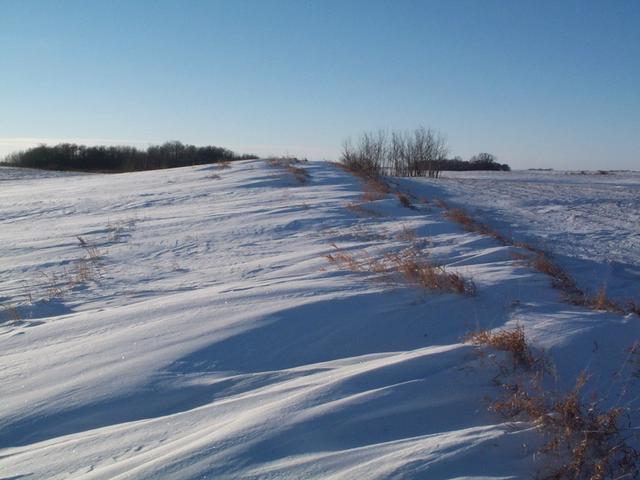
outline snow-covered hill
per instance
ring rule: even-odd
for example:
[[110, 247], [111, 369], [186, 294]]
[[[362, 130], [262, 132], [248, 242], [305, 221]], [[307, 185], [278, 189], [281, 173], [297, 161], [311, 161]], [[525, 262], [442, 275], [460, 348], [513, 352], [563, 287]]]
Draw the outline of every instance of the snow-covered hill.
[[[173, 478], [527, 478], [545, 466], [536, 453], [541, 440], [533, 427], [508, 421], [487, 409], [488, 399], [499, 394], [495, 385], [496, 362], [462, 340], [469, 331], [522, 325], [532, 346], [546, 351], [558, 389], [569, 388], [584, 368], [592, 374], [585, 395], [598, 391], [605, 405], [626, 405], [640, 393], [636, 380], [615, 374], [631, 361], [628, 349], [640, 336], [640, 318], [588, 310], [564, 303], [547, 278], [513, 258], [513, 248], [464, 230], [445, 219], [432, 202], [405, 209], [391, 193], [360, 208], [361, 181], [327, 162], [303, 164], [311, 178], [302, 184], [283, 169], [258, 161], [245, 161], [220, 170], [209, 166], [116, 175], [25, 175], [0, 168], [0, 296], [3, 319], [0, 330], [0, 478]], [[433, 262], [474, 281], [476, 296], [435, 293], [365, 272], [351, 272], [327, 261], [327, 255], [339, 250], [374, 257], [411, 246]]]

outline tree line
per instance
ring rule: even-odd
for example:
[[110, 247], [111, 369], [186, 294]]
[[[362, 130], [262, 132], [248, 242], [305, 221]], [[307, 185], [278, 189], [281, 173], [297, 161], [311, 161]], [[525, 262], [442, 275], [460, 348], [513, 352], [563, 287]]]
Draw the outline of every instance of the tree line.
[[144, 150], [129, 146], [88, 146], [69, 143], [62, 143], [54, 146], [40, 145], [36, 147], [10, 154], [5, 158], [5, 163], [19, 167], [53, 170], [67, 170], [91, 172], [124, 172], [170, 168], [213, 163], [258, 158], [254, 155], [239, 155], [223, 147], [186, 145], [176, 140], [158, 145], [153, 145]]
[[388, 131], [365, 132], [354, 142], [350, 139], [344, 142], [342, 150], [341, 162], [351, 169], [370, 175], [385, 175], [415, 177], [420, 176], [438, 177], [441, 171], [458, 171], [481, 170], [510, 171], [509, 165], [498, 163], [496, 157], [489, 153], [481, 153], [472, 157], [467, 162], [458, 156], [452, 159], [447, 159], [448, 149], [445, 137], [441, 134], [431, 129], [420, 127], [411, 132]]

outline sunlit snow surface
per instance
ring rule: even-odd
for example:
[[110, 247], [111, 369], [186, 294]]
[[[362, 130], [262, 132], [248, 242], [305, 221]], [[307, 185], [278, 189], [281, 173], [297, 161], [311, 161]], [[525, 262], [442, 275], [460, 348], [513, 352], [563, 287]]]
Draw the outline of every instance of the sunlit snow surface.
[[[0, 169], [0, 302], [6, 310], [0, 333], [0, 478], [296, 478], [528, 478], [543, 466], [534, 459], [539, 437], [487, 412], [487, 398], [499, 394], [491, 382], [497, 365], [460, 341], [470, 330], [523, 324], [533, 345], [546, 349], [557, 370], [559, 390], [570, 385], [583, 368], [592, 373], [589, 389], [605, 395], [609, 404], [624, 404], [638, 396], [638, 384], [613, 375], [628, 358], [625, 349], [640, 336], [640, 318], [583, 310], [563, 303], [547, 278], [513, 261], [512, 248], [464, 231], [445, 220], [433, 204], [404, 209], [393, 196], [367, 205], [379, 215], [361, 218], [344, 206], [360, 200], [360, 182], [330, 164], [309, 162], [310, 181], [305, 186], [261, 161], [246, 161], [221, 171], [209, 166], [117, 175], [41, 174]], [[326, 261], [333, 244], [372, 255], [409, 246], [400, 235], [406, 227], [416, 229], [424, 255], [476, 281], [477, 297], [425, 293], [414, 288], [340, 270]], [[100, 275], [52, 299], [51, 279], [63, 277], [85, 253], [77, 236], [100, 250]], [[637, 226], [620, 218], [598, 237], [622, 243], [607, 250], [622, 252], [615, 261], [637, 266]], [[514, 188], [520, 205], [542, 203], [546, 191], [548, 208], [565, 206], [566, 196], [541, 185], [528, 201], [516, 175], [512, 184], [485, 181], [505, 194]], [[415, 185], [416, 189], [438, 188], [501, 222], [512, 222], [482, 202], [491, 192], [466, 200], [443, 182], [443, 186]], [[561, 233], [522, 218], [523, 227], [512, 230], [545, 238], [564, 255]], [[601, 188], [592, 176], [580, 189], [597, 192], [615, 191], [615, 183]], [[620, 176], [621, 183], [637, 189], [636, 177]], [[15, 305], [20, 318], [6, 313]]]
[[466, 208], [471, 214], [519, 241], [525, 241], [553, 253], [561, 264], [575, 276], [584, 290], [595, 291], [604, 285], [611, 296], [623, 301], [634, 298], [640, 303], [640, 172], [610, 172], [606, 174], [595, 172], [535, 171], [511, 172], [444, 172], [443, 177], [437, 180], [422, 179], [405, 181], [415, 191], [437, 196], [453, 204]]

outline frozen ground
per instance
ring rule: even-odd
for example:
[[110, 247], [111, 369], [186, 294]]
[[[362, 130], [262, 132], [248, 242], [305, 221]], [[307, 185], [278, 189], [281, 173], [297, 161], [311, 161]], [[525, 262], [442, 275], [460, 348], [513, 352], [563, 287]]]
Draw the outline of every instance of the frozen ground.
[[515, 172], [443, 172], [443, 178], [436, 180], [423, 179], [406, 181], [412, 190], [440, 197], [452, 204], [465, 207], [476, 217], [517, 239], [554, 253], [561, 264], [577, 278], [584, 289], [594, 291], [604, 284], [610, 295], [623, 301], [633, 298], [640, 303], [640, 172], [612, 172], [608, 174], [570, 172], [519, 171]]
[[[569, 387], [583, 368], [592, 373], [588, 389], [605, 395], [605, 405], [626, 405], [639, 394], [636, 383], [614, 375], [628, 359], [625, 349], [640, 336], [639, 318], [589, 311], [562, 303], [546, 277], [512, 260], [512, 250], [446, 222], [438, 209], [428, 204], [412, 210], [401, 207], [393, 196], [367, 204], [377, 216], [360, 216], [346, 206], [361, 196], [360, 182], [328, 163], [304, 164], [311, 177], [306, 186], [261, 161], [246, 161], [225, 170], [201, 167], [117, 175], [18, 175], [14, 169], [0, 187], [0, 296], [4, 317], [0, 329], [0, 478], [36, 479], [251, 478], [495, 478], [528, 478], [544, 466], [536, 456], [537, 434], [487, 411], [487, 398], [498, 394], [492, 382], [497, 367], [460, 340], [471, 329], [523, 325], [533, 345], [545, 349], [557, 375], [557, 388]], [[435, 294], [341, 270], [325, 260], [333, 244], [358, 253], [406, 248], [405, 229], [415, 229], [426, 256], [474, 280], [479, 291], [475, 297]], [[71, 282], [88, 253], [77, 237], [97, 249], [98, 262], [83, 281]]]

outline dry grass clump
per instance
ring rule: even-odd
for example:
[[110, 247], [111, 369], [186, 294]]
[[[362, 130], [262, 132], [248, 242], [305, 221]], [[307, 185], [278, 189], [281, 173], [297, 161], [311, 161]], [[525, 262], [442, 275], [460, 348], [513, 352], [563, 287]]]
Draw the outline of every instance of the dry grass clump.
[[393, 190], [389, 185], [377, 172], [351, 165], [336, 164], [340, 168], [362, 179], [364, 184], [363, 189], [364, 191], [362, 197], [363, 201], [373, 201], [383, 199], [388, 193], [394, 193], [402, 206], [406, 208], [415, 209], [409, 196], [405, 193], [398, 190]]
[[3, 315], [0, 315], [0, 324], [5, 322], [10, 324], [15, 323], [22, 321], [22, 317], [20, 313], [15, 305], [2, 305], [0, 308], [0, 313]]
[[412, 203], [409, 197], [409, 196], [402, 192], [396, 190], [395, 194], [398, 200], [402, 206], [406, 208], [413, 209], [415, 208]]
[[68, 277], [71, 288], [78, 284], [84, 283], [94, 278], [93, 266], [89, 260], [83, 258], [79, 260], [75, 263], [74, 268], [69, 272]]
[[474, 295], [476, 291], [474, 283], [470, 280], [466, 280], [457, 273], [448, 271], [443, 266], [433, 266], [427, 262], [411, 261], [404, 261], [398, 265], [398, 269], [409, 281], [417, 284], [427, 289], [447, 293], [456, 293], [470, 295]]
[[511, 242], [499, 232], [492, 229], [485, 224], [476, 221], [460, 209], [451, 208], [447, 208], [444, 213], [445, 217], [459, 224], [467, 231], [473, 232], [489, 236], [497, 240], [505, 246]]
[[132, 218], [128, 219], [122, 219], [115, 221], [108, 220], [106, 227], [107, 233], [107, 240], [110, 242], [120, 242], [126, 234], [126, 233], [134, 228], [137, 221], [137, 218]]
[[409, 242], [413, 243], [417, 242], [417, 238], [418, 238], [416, 230], [403, 225], [401, 232], [397, 234], [396, 238], [401, 241]]
[[283, 157], [272, 157], [265, 159], [266, 162], [269, 166], [274, 167], [283, 168], [295, 178], [299, 183], [303, 184], [307, 182], [310, 176], [307, 170], [296, 165], [307, 161], [304, 159], [299, 159], [296, 157], [281, 156]]
[[379, 274], [383, 274], [387, 272], [388, 268], [383, 259], [372, 257], [366, 250], [361, 256], [357, 257], [351, 253], [343, 250], [334, 243], [330, 244], [334, 248], [334, 252], [325, 256], [329, 262], [336, 264], [343, 268], [356, 272], [362, 272]]
[[231, 162], [226, 160], [225, 161], [217, 162], [216, 164], [216, 168], [220, 170], [228, 169], [231, 168]]
[[113, 223], [109, 220], [106, 227], [108, 234], [108, 241], [113, 242], [119, 242], [121, 238], [125, 231], [125, 228], [123, 224], [119, 222]]
[[455, 293], [467, 295], [473, 295], [476, 291], [475, 284], [470, 280], [465, 278], [454, 272], [450, 272], [444, 266], [435, 266], [420, 258], [420, 254], [417, 250], [410, 248], [394, 253], [373, 257], [366, 251], [360, 256], [356, 256], [341, 249], [333, 243], [334, 252], [325, 256], [328, 261], [355, 272], [363, 272], [381, 275], [388, 279], [400, 279], [407, 283], [415, 285], [428, 290], [443, 293]]
[[218, 180], [222, 178], [220, 175], [214, 173], [209, 175], [205, 178], [213, 179], [214, 180]]
[[532, 419], [538, 419], [545, 415], [546, 408], [543, 396], [539, 395], [538, 389], [534, 389], [534, 393], [529, 393], [525, 387], [520, 383], [504, 383], [499, 385], [503, 392], [503, 396], [489, 404], [489, 410], [498, 414], [504, 418], [509, 420], [522, 419], [532, 421]]
[[81, 246], [85, 251], [88, 259], [92, 262], [96, 263], [100, 260], [102, 255], [98, 249], [95, 245], [88, 242], [83, 238], [79, 236], [75, 237], [79, 240]]
[[286, 169], [289, 173], [293, 175], [296, 180], [301, 184], [305, 184], [308, 180], [310, 176], [307, 170], [303, 168], [292, 165], [287, 165]]
[[50, 300], [63, 297], [77, 286], [88, 282], [96, 280], [102, 276], [101, 267], [102, 252], [93, 244], [88, 242], [82, 237], [78, 236], [77, 238], [86, 255], [72, 262], [71, 268], [64, 268], [62, 272], [53, 272], [49, 274], [42, 272], [41, 273], [45, 280], [44, 286], [46, 294], [46, 298]]
[[68, 290], [68, 286], [69, 282], [61, 278], [59, 274], [55, 272], [48, 274], [42, 271], [41, 274], [44, 277], [45, 281], [44, 287], [45, 289], [46, 300], [52, 300], [58, 298], [62, 298], [66, 294]]
[[382, 214], [370, 208], [368, 208], [358, 203], [351, 202], [344, 205], [344, 208], [360, 217], [378, 217], [382, 216]]
[[569, 297], [575, 296], [578, 291], [575, 282], [564, 269], [554, 262], [546, 255], [543, 252], [532, 257], [528, 257], [529, 265], [538, 271], [551, 277], [552, 285], [562, 291]]
[[457, 273], [449, 271], [443, 266], [434, 265], [424, 259], [419, 258], [416, 252], [412, 249], [408, 249], [398, 254], [388, 255], [388, 260], [392, 265], [394, 270], [402, 275], [407, 282], [417, 285], [428, 290], [444, 293], [455, 293], [467, 295], [474, 295], [477, 291], [474, 283], [471, 279], [466, 279]]
[[367, 202], [372, 201], [380, 200], [385, 198], [387, 194], [391, 193], [390, 187], [383, 181], [379, 178], [375, 177], [363, 177], [363, 189], [362, 200]]
[[333, 165], [341, 169], [346, 172], [364, 179], [369, 178], [375, 179], [379, 178], [380, 174], [380, 170], [377, 168], [370, 168], [370, 165], [366, 162], [334, 162]]
[[101, 275], [98, 265], [88, 258], [82, 258], [75, 261], [70, 269], [65, 268], [61, 274], [53, 273], [49, 275], [43, 274], [47, 280], [46, 289], [48, 299], [61, 298], [76, 287], [84, 284], [90, 281], [97, 280]]
[[519, 254], [513, 254], [514, 258], [525, 261], [530, 266], [538, 271], [551, 277], [552, 286], [560, 290], [565, 300], [573, 305], [585, 307], [594, 310], [598, 310], [607, 311], [620, 314], [631, 313], [640, 314], [640, 310], [637, 304], [631, 301], [624, 306], [614, 301], [607, 297], [606, 289], [603, 284], [595, 294], [590, 294], [580, 289], [575, 282], [566, 271], [542, 252], [537, 251], [534, 256], [530, 256]]
[[546, 253], [542, 250], [534, 246], [529, 243], [521, 241], [516, 241], [512, 239], [507, 241], [507, 243], [515, 247], [524, 249], [537, 254], [543, 254]]
[[579, 290], [575, 282], [564, 269], [552, 260], [546, 254], [542, 252], [532, 256], [515, 252], [512, 256], [516, 259], [524, 261], [529, 266], [551, 278], [552, 286], [560, 290], [564, 293], [565, 298], [571, 301], [571, 303], [577, 302], [582, 297], [584, 297], [584, 293]]
[[547, 440], [539, 452], [547, 456], [545, 463], [549, 472], [544, 478], [559, 480], [574, 480], [578, 479], [601, 480], [608, 478], [636, 478], [639, 472], [638, 467], [639, 453], [627, 444], [620, 427], [623, 409], [617, 407], [603, 409], [595, 396], [587, 404], [581, 399], [581, 392], [588, 378], [583, 374], [579, 376], [573, 389], [561, 396], [544, 388], [541, 381], [546, 367], [543, 361], [532, 353], [527, 344], [523, 328], [519, 326], [514, 329], [491, 332], [485, 331], [471, 334], [466, 339], [473, 344], [508, 352], [512, 357], [514, 369], [522, 369], [526, 376], [524, 382], [512, 383], [498, 380], [509, 371], [503, 368], [497, 378], [502, 390], [502, 396], [491, 403], [489, 409], [509, 420], [520, 420], [534, 423]]
[[389, 240], [390, 238], [385, 229], [377, 230], [379, 229], [371, 229], [363, 225], [357, 223], [351, 227], [339, 229], [330, 229], [332, 228], [325, 229], [320, 232], [323, 236], [327, 237], [338, 238], [342, 240], [353, 240], [363, 242], [380, 241]]
[[601, 409], [596, 400], [586, 403], [581, 400], [580, 393], [586, 382], [586, 375], [581, 375], [577, 380], [574, 388], [564, 396], [546, 405], [546, 411], [538, 418], [550, 439], [541, 449], [542, 453], [553, 455], [558, 458], [560, 465], [553, 470], [549, 478], [558, 479], [579, 479], [602, 480], [609, 478], [637, 478], [639, 453], [626, 443], [619, 427], [624, 410], [620, 408]]
[[[607, 297], [606, 288], [603, 284], [595, 294], [590, 295], [588, 294], [584, 294], [576, 299], [573, 303], [595, 310], [601, 310], [625, 314], [625, 308]], [[634, 312], [631, 309], [630, 312]]]
[[437, 205], [445, 210], [444, 215], [447, 218], [461, 225], [465, 230], [489, 236], [495, 239], [504, 245], [509, 245], [525, 249], [537, 254], [544, 255], [543, 251], [526, 242], [516, 241], [507, 237], [501, 233], [491, 228], [487, 225], [475, 220], [462, 210], [449, 207], [442, 199], [436, 199], [435, 202]]
[[466, 340], [475, 345], [487, 347], [500, 351], [508, 352], [511, 356], [514, 363], [514, 367], [519, 367], [527, 369], [531, 369], [537, 361], [530, 351], [525, 338], [524, 328], [519, 325], [512, 329], [506, 329], [495, 331], [490, 331], [486, 330], [472, 333], [467, 336]]
[[368, 201], [381, 199], [387, 194], [393, 191], [386, 181], [384, 180], [376, 170], [372, 170], [365, 168], [360, 168], [357, 164], [334, 163], [335, 166], [361, 179], [364, 183], [363, 188], [364, 190], [363, 199]]
[[337, 264], [348, 269], [352, 271], [361, 271], [360, 263], [354, 256], [354, 255], [341, 249], [334, 243], [330, 244], [334, 249], [334, 253], [328, 254], [324, 256], [331, 263]]
[[446, 202], [443, 200], [439, 198], [435, 198], [434, 201], [435, 204], [439, 207], [445, 209], [445, 210], [449, 208]]
[[605, 285], [604, 285], [599, 288], [597, 292], [593, 294], [585, 293], [576, 288], [576, 294], [568, 298], [568, 299], [572, 304], [585, 307], [594, 310], [599, 310], [622, 314], [626, 314], [633, 313], [640, 316], [640, 306], [632, 300], [627, 301], [626, 304], [619, 303], [607, 297]]
[[637, 451], [626, 443], [619, 427], [624, 410], [620, 408], [601, 409], [596, 401], [586, 403], [582, 401], [580, 393], [586, 381], [586, 375], [579, 376], [573, 389], [564, 395], [557, 397], [543, 390], [537, 382], [532, 382], [531, 391], [521, 384], [503, 384], [503, 397], [491, 403], [490, 409], [509, 420], [521, 420], [534, 423], [547, 440], [538, 451], [547, 457], [545, 463], [547, 471], [543, 478], [558, 480], [569, 480], [584, 479], [595, 480], [631, 478], [637, 478], [638, 470], [637, 463], [640, 457]]
[[480, 224], [475, 221], [464, 212], [459, 209], [452, 208], [448, 209], [444, 212], [445, 217], [458, 223], [463, 226], [464, 230], [479, 232], [484, 234], [484, 225]]
[[304, 159], [300, 159], [296, 157], [292, 156], [281, 156], [279, 157], [269, 157], [265, 159], [265, 160], [269, 166], [285, 168], [291, 165], [299, 164], [307, 161]]

